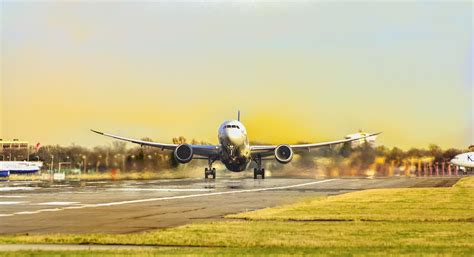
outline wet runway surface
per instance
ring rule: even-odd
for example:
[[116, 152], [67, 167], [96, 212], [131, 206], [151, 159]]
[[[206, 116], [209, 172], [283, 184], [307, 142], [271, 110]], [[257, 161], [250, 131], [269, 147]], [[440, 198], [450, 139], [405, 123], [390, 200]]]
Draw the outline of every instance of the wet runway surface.
[[460, 178], [405, 178], [400, 177], [371, 179], [363, 178], [306, 179], [284, 178], [273, 178], [255, 180], [246, 178], [219, 178], [215, 181], [206, 181], [202, 179], [186, 179], [131, 181], [102, 181], [55, 183], [33, 182], [0, 182], [0, 234], [77, 233], [126, 233], [139, 232], [197, 222], [223, 219], [224, 215], [292, 203], [308, 197], [331, 195], [366, 189], [382, 188], [425, 187], [452, 186]]

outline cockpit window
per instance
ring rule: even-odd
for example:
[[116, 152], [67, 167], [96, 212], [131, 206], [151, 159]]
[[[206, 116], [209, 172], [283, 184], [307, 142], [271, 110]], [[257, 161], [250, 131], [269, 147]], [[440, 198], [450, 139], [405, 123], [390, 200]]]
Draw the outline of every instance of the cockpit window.
[[225, 125], [224, 128], [235, 128], [240, 129], [238, 125]]

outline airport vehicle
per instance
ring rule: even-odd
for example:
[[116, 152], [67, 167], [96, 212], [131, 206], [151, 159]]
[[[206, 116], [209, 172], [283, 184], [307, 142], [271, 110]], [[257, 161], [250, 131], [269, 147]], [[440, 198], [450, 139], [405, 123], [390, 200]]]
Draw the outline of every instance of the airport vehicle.
[[455, 165], [459, 166], [461, 170], [465, 171], [466, 173], [467, 169], [474, 169], [474, 152], [468, 152], [466, 153], [460, 154], [455, 156], [450, 162]]
[[43, 165], [43, 163], [41, 162], [18, 161], [17, 161], [0, 161], [0, 176], [9, 176], [9, 174], [20, 174], [35, 173], [39, 171]]
[[92, 130], [94, 133], [124, 141], [130, 142], [144, 146], [157, 147], [166, 150], [174, 151], [174, 158], [180, 163], [187, 163], [194, 159], [204, 159], [208, 160], [208, 168], [205, 168], [205, 178], [211, 177], [215, 180], [216, 170], [212, 166], [215, 161], [219, 160], [225, 165], [227, 169], [233, 172], [240, 172], [246, 170], [251, 162], [255, 162], [257, 167], [254, 170], [254, 176], [255, 180], [259, 175], [263, 180], [265, 177], [265, 171], [262, 167], [262, 160], [269, 160], [274, 158], [279, 162], [283, 164], [289, 163], [293, 157], [294, 151], [310, 150], [312, 148], [328, 146], [350, 142], [374, 136], [381, 133], [369, 134], [357, 137], [353, 137], [335, 141], [307, 144], [296, 144], [292, 145], [288, 144], [272, 145], [250, 145], [246, 129], [240, 121], [240, 111], [237, 120], [226, 121], [219, 126], [218, 133], [218, 137], [219, 145], [172, 144], [152, 142], [128, 138]]

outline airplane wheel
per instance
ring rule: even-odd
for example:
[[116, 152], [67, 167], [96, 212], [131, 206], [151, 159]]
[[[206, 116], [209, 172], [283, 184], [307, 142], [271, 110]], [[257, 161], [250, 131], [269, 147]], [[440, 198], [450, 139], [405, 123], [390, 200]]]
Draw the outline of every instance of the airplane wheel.
[[212, 176], [214, 180], [216, 177], [216, 169], [214, 168], [212, 168]]
[[208, 168], [205, 168], [205, 179], [209, 178], [208, 177], [208, 172], [209, 174], [208, 170], [209, 172]]
[[261, 175], [262, 179], [265, 179], [265, 170], [263, 167], [261, 170]]
[[257, 170], [258, 169], [254, 168], [254, 179], [257, 179]]

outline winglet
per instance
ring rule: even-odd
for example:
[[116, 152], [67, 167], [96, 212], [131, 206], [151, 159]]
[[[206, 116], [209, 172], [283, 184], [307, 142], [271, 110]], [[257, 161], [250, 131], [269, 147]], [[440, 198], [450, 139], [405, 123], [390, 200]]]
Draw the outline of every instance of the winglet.
[[104, 135], [104, 133], [102, 132], [91, 129], [89, 129], [93, 132], [101, 135]]
[[238, 110], [238, 119], [237, 119], [240, 123], [240, 110]]
[[360, 138], [361, 139], [365, 139], [371, 137], [377, 136], [383, 132], [376, 132], [378, 133], [374, 133], [366, 135]]

